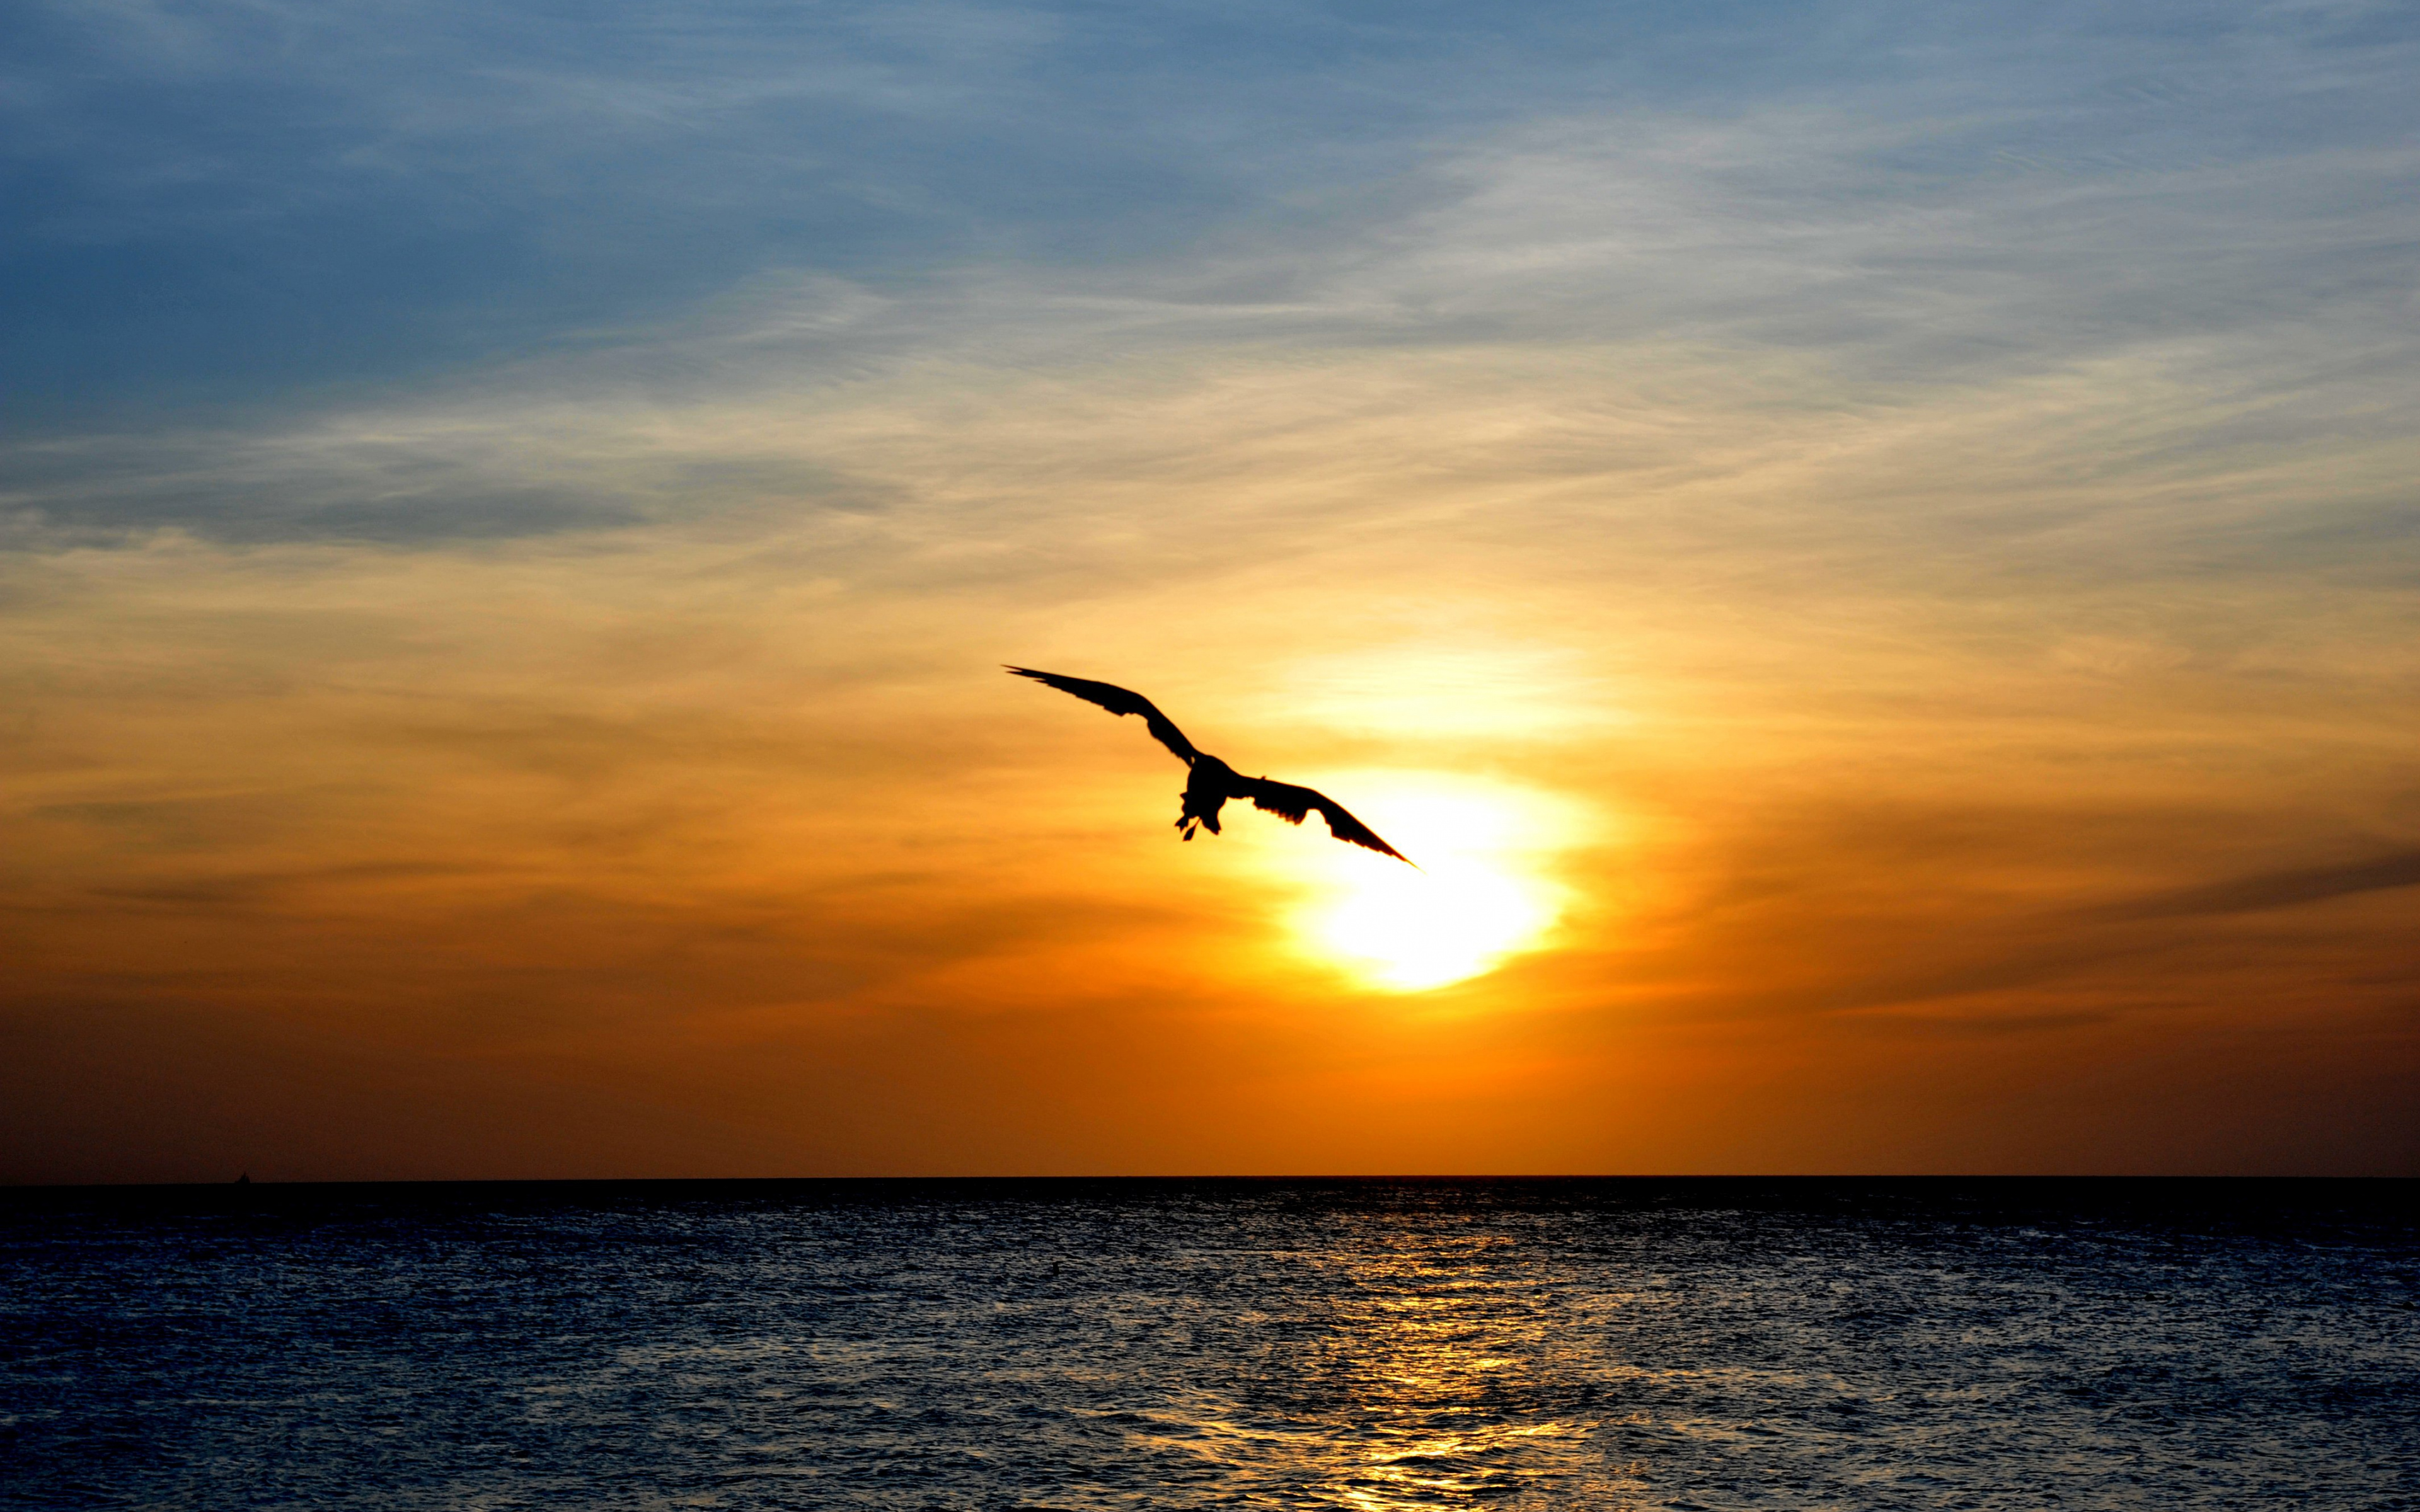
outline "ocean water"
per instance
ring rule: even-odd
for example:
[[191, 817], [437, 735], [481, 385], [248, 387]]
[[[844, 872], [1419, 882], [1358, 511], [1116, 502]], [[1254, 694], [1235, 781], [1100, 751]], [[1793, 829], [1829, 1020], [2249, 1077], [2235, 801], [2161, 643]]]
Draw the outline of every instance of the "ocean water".
[[41, 1508], [2420, 1508], [2420, 1243], [2406, 1182], [1644, 1180], [1181, 1181], [478, 1184], [0, 1193], [0, 1502]]

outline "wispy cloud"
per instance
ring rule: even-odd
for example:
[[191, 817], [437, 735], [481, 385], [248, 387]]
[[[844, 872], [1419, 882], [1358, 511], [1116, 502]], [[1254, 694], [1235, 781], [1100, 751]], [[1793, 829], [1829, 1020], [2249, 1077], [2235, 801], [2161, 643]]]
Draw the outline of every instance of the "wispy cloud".
[[2165, 918], [2229, 915], [2292, 907], [2356, 894], [2420, 886], [2420, 852], [2403, 852], [2345, 864], [2275, 872], [2168, 891], [2152, 897], [2093, 910], [2085, 917], [2116, 920]]

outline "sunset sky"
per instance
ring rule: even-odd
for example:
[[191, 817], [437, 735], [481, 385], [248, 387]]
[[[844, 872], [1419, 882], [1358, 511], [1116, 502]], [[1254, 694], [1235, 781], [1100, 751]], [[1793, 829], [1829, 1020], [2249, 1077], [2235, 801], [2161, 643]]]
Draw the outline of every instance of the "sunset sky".
[[[346, 4], [33, 0], [0, 22], [0, 1180], [1117, 1172], [2420, 1172], [2420, 14], [2405, 4]], [[1235, 767], [1325, 788], [1426, 870], [1231, 807], [1225, 836], [1175, 841], [1181, 766], [1129, 720], [1001, 672], [1007, 662], [1134, 687]]]

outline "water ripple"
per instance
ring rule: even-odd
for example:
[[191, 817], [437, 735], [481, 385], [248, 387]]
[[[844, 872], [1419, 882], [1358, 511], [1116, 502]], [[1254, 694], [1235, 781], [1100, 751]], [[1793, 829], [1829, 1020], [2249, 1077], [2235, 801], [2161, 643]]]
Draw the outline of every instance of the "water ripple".
[[12, 1195], [0, 1216], [0, 1499], [39, 1507], [1281, 1508], [2234, 1507], [2285, 1501], [2379, 1512], [2420, 1504], [2411, 1424], [2420, 1420], [2420, 1242], [2390, 1186], [1919, 1183], [1083, 1182], [276, 1189], [251, 1193]]

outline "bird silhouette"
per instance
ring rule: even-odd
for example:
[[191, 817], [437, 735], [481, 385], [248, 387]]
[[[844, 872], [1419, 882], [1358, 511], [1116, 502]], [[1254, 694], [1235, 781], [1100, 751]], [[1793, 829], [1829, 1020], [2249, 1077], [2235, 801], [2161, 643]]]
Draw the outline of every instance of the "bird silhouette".
[[1006, 671], [1098, 705], [1118, 716], [1140, 715], [1150, 733], [1191, 769], [1176, 825], [1182, 840], [1190, 841], [1199, 827], [1220, 834], [1219, 812], [1227, 801], [1249, 799], [1255, 807], [1298, 825], [1314, 810], [1323, 815], [1334, 838], [1414, 864], [1331, 798], [1310, 788], [1239, 774], [1220, 759], [1199, 750], [1163, 713], [1141, 695], [1109, 684], [1012, 666]]

